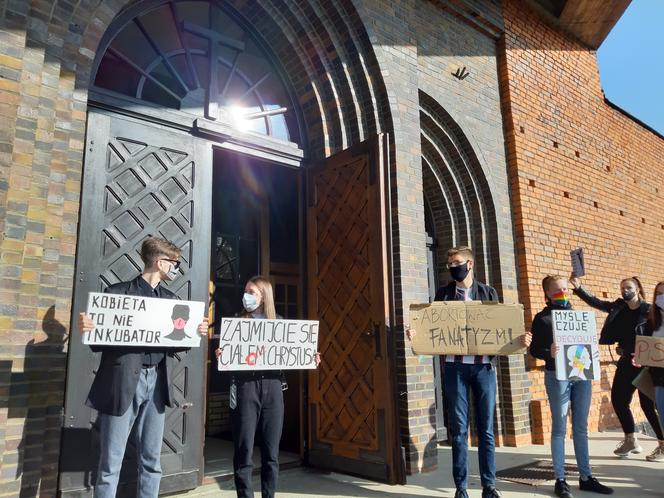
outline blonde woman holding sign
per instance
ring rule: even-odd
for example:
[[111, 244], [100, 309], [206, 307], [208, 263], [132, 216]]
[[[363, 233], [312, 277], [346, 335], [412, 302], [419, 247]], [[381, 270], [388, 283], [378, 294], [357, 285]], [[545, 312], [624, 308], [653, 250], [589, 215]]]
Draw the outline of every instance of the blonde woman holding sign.
[[[261, 442], [261, 498], [271, 498], [275, 497], [279, 467], [279, 445], [283, 426], [284, 412], [283, 392], [287, 387], [281, 370], [245, 370], [233, 372], [229, 396], [233, 429], [234, 455], [233, 459], [235, 488], [238, 498], [254, 498], [252, 479], [254, 442], [257, 431]], [[246, 284], [242, 302], [244, 310], [242, 317], [256, 319], [276, 319], [281, 317], [276, 314], [272, 286], [269, 280], [261, 276], [254, 276]], [[223, 350], [219, 348], [214, 351], [218, 360]], [[316, 365], [320, 364], [320, 355], [316, 352]]]
[[558, 275], [549, 275], [543, 279], [542, 286], [547, 306], [534, 317], [531, 329], [532, 333], [532, 342], [530, 346], [530, 355], [545, 361], [545, 385], [552, 417], [551, 447], [554, 472], [556, 480], [554, 491], [559, 498], [572, 498], [571, 489], [566, 481], [564, 472], [566, 427], [568, 410], [571, 409], [573, 441], [578, 470], [580, 475], [580, 489], [605, 494], [613, 494], [613, 489], [603, 485], [592, 476], [589, 458], [587, 423], [592, 394], [592, 380], [557, 380], [556, 375], [555, 358], [559, 349], [554, 340], [552, 311], [571, 309], [568, 291], [568, 282], [566, 278]]

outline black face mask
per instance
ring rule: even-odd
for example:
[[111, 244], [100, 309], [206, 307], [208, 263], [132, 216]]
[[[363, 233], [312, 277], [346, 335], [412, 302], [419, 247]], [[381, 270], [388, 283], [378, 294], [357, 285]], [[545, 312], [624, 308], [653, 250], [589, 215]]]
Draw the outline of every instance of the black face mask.
[[462, 282], [467, 276], [470, 271], [468, 267], [468, 262], [463, 263], [465, 264], [449, 268], [449, 271], [453, 279], [457, 282]]
[[629, 301], [633, 299], [635, 295], [635, 293], [634, 291], [630, 291], [626, 290], [621, 293], [624, 300]]

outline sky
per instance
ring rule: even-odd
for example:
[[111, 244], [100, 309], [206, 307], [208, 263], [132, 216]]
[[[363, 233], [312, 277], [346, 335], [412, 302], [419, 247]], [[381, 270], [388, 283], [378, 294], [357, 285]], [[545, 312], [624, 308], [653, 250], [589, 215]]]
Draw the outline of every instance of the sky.
[[610, 101], [664, 135], [664, 0], [633, 0], [629, 6], [597, 51], [601, 83], [606, 96]]

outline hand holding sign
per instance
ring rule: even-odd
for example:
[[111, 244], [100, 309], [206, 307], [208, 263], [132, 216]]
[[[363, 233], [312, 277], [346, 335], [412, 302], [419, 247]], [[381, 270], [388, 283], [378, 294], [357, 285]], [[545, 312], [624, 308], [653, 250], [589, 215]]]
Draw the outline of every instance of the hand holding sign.
[[81, 312], [79, 315], [78, 323], [78, 327], [81, 333], [89, 332], [95, 329], [95, 325], [91, 318], [85, 313]]

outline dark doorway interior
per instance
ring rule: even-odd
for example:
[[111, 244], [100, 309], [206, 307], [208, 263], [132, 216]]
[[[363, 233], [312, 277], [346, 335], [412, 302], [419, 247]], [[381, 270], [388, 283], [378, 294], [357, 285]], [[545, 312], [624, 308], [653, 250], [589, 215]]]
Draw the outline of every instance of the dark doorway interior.
[[[218, 150], [214, 156], [212, 195], [211, 266], [211, 315], [217, 325], [222, 317], [235, 316], [242, 311], [241, 299], [247, 279], [258, 274], [269, 276], [274, 286], [277, 313], [286, 318], [303, 318], [301, 279], [301, 241], [300, 171], [247, 157], [241, 154]], [[217, 371], [214, 353], [219, 338], [213, 336], [209, 346], [205, 459], [206, 477], [230, 476], [232, 472], [232, 442], [230, 412], [228, 405], [230, 373]], [[285, 420], [281, 444], [281, 465], [299, 464], [303, 446], [303, 374], [298, 371], [286, 372], [289, 389], [284, 392]], [[219, 331], [215, 325], [215, 336]]]

